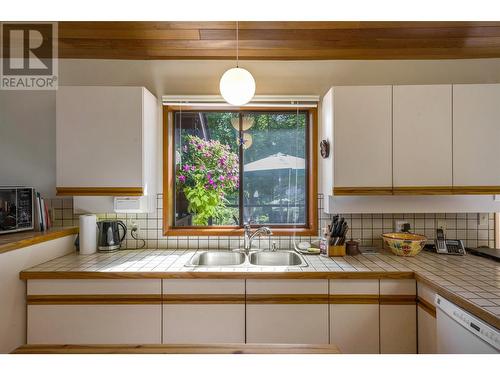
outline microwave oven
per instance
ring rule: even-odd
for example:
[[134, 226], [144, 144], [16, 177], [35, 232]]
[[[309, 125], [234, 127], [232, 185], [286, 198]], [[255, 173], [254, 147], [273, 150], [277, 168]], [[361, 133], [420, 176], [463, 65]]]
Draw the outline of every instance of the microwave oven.
[[30, 187], [4, 187], [0, 186], [0, 234], [16, 232], [27, 230], [32, 230], [34, 227], [34, 189]]

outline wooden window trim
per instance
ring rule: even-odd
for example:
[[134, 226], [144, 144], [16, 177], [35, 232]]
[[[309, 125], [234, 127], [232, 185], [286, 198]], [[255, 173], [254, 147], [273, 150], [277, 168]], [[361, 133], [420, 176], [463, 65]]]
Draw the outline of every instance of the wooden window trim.
[[[234, 226], [200, 227], [174, 227], [171, 213], [174, 209], [174, 194], [170, 194], [174, 189], [175, 178], [173, 166], [171, 162], [174, 157], [174, 124], [173, 113], [181, 108], [175, 106], [163, 106], [163, 112], [163, 225], [163, 236], [243, 236], [243, 228]], [[317, 108], [307, 109], [309, 116], [309, 141], [307, 146], [308, 154], [308, 160], [308, 212], [306, 225], [295, 227], [288, 227], [273, 226], [273, 234], [287, 236], [295, 233], [302, 236], [316, 236], [318, 232], [318, 206], [317, 197], [318, 185], [317, 178], [318, 156], [317, 144], [318, 124]], [[247, 110], [264, 110], [268, 111], [279, 110], [290, 110], [290, 108], [277, 107], [259, 107], [236, 107], [229, 109], [234, 111]], [[183, 110], [215, 110], [228, 111], [228, 108], [223, 108], [196, 106], [182, 107]]]

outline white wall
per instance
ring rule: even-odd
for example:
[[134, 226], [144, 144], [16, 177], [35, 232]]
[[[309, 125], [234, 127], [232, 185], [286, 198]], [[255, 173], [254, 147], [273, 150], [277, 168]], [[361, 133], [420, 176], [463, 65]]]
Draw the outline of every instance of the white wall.
[[19, 279], [19, 272], [25, 269], [42, 263], [70, 252], [73, 250], [74, 234], [54, 240], [0, 254], [0, 296], [1, 300], [0, 307], [0, 353], [8, 353], [21, 345], [26, 344], [26, 304], [25, 300], [26, 290], [26, 283]]
[[41, 91], [0, 91], [0, 185], [26, 185], [36, 187], [44, 196], [55, 196], [55, 92]]
[[[257, 94], [308, 94], [323, 95], [331, 85], [479, 83], [500, 83], [500, 59], [476, 59], [472, 60], [422, 60], [364, 61], [348, 60], [326, 61], [244, 61], [239, 64], [253, 73], [257, 83]], [[49, 197], [55, 194], [55, 97], [53, 92], [21, 92], [5, 91], [0, 93], [0, 161], [0, 184], [32, 184]], [[235, 65], [232, 61], [197, 61], [83, 60], [68, 59], [59, 61], [59, 85], [130, 85], [145, 86], [158, 97], [164, 94], [217, 94], [219, 78], [226, 69]]]

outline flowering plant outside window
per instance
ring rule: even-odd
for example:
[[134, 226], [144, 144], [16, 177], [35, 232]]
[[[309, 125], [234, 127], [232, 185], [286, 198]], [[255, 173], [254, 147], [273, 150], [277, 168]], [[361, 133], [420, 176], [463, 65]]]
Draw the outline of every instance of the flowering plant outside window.
[[178, 167], [176, 174], [177, 181], [189, 203], [188, 209], [193, 215], [193, 225], [208, 225], [210, 218], [219, 218], [227, 202], [226, 196], [238, 190], [239, 186], [239, 159], [237, 154], [231, 151], [229, 145], [225, 145], [216, 140], [204, 140], [196, 136], [188, 135], [181, 151], [182, 155], [182, 163]]

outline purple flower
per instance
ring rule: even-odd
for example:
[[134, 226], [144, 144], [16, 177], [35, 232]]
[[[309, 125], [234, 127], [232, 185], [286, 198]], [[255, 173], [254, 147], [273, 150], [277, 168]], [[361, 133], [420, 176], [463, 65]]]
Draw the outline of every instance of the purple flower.
[[187, 164], [183, 166], [183, 170], [187, 172], [188, 171], [191, 169], [189, 165], [188, 166]]
[[191, 166], [191, 171], [195, 171], [196, 169], [196, 167], [195, 166]]
[[179, 175], [178, 178], [181, 183], [184, 183], [186, 181], [186, 177], [183, 175]]
[[211, 177], [208, 182], [209, 182], [210, 185], [214, 185], [214, 181]]
[[220, 181], [224, 181], [225, 179], [225, 178], [222, 174], [219, 178]]

